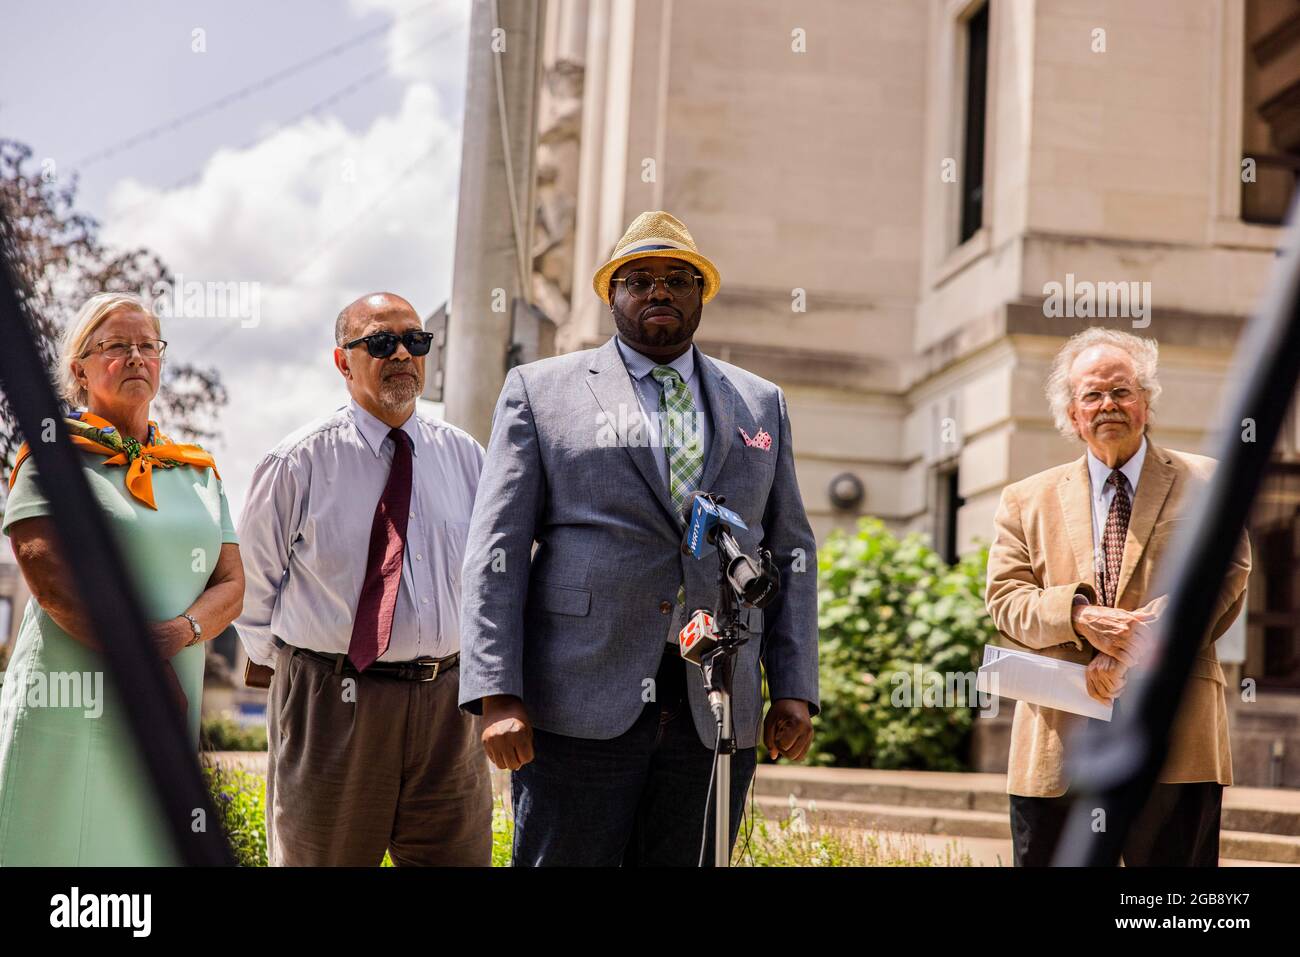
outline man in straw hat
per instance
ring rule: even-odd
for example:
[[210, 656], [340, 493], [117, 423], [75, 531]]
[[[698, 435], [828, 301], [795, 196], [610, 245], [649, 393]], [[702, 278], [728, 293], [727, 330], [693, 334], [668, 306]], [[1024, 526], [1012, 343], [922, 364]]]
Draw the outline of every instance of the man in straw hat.
[[762, 708], [760, 663], [773, 701], [760, 732], [767, 753], [800, 760], [809, 748], [818, 701], [815, 544], [798, 490], [786, 401], [780, 388], [742, 369], [707, 357], [692, 343], [704, 305], [719, 291], [719, 273], [680, 221], [665, 212], [645, 212], [635, 220], [593, 279], [596, 292], [609, 306], [618, 334], [598, 348], [541, 360], [509, 371], [499, 399], [467, 545], [463, 587], [461, 706], [484, 717], [483, 741], [490, 760], [512, 771], [515, 865], [692, 865], [713, 859], [710, 785], [717, 728], [707, 704], [700, 670], [682, 659], [675, 641], [689, 610], [717, 606], [717, 563], [682, 554], [683, 512], [692, 491], [716, 492], [749, 526], [734, 531], [742, 551], [770, 548], [781, 575], [781, 593], [764, 611], [749, 613], [750, 639], [738, 652], [733, 687], [734, 753], [730, 797], [733, 847], [755, 763]]

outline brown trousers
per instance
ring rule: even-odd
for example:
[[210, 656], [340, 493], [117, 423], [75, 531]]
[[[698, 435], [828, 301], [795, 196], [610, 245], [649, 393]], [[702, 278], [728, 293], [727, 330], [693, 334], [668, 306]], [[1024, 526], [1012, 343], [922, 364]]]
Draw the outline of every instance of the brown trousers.
[[458, 710], [458, 666], [441, 673], [435, 681], [421, 682], [373, 675], [337, 674], [331, 666], [285, 646], [278, 650], [267, 703], [268, 755], [266, 814], [269, 862], [273, 866], [378, 866], [386, 849], [395, 865], [452, 865], [485, 866], [490, 865], [492, 796], [487, 761], [480, 739], [482, 719]]

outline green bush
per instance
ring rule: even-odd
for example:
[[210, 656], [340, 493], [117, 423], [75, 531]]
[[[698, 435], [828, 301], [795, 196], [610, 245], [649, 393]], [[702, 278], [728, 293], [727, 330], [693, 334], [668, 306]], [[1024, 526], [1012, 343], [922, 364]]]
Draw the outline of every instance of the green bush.
[[265, 812], [265, 778], [257, 774], [229, 767], [209, 766], [204, 769], [211, 797], [219, 822], [239, 866], [254, 867], [267, 867]]
[[491, 865], [495, 867], [509, 867], [511, 863], [514, 825], [512, 817], [505, 806], [505, 799], [502, 797], [494, 799], [492, 823], [492, 842]]
[[200, 731], [200, 739], [203, 751], [266, 751], [268, 746], [266, 727], [261, 724], [244, 728], [240, 727], [232, 718], [222, 715], [202, 719]]
[[[983, 601], [987, 547], [949, 567], [917, 534], [897, 539], [878, 519], [862, 519], [855, 535], [835, 531], [819, 550], [819, 601], [821, 712], [814, 720], [816, 735], [809, 763], [897, 769], [966, 770], [974, 707], [973, 680], [984, 644], [997, 638]], [[936, 700], [925, 693], [939, 687], [954, 692]]]

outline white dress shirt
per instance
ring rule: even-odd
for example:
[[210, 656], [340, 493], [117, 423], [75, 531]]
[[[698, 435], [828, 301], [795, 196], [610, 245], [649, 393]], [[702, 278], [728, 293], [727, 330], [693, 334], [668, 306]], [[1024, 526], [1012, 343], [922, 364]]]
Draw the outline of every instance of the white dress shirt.
[[[236, 626], [251, 660], [272, 666], [275, 652], [274, 636], [291, 645], [330, 654], [346, 654], [366, 567], [374, 513], [389, 476], [394, 447], [389, 426], [352, 401], [332, 415], [295, 432], [265, 456], [255, 469], [239, 526], [246, 587], [243, 611]], [[413, 440], [412, 495], [401, 581], [388, 648], [378, 661], [397, 662], [428, 656], [440, 658], [459, 650], [461, 569], [467, 533], [484, 454], [482, 447], [464, 431], [415, 411], [400, 428]]]

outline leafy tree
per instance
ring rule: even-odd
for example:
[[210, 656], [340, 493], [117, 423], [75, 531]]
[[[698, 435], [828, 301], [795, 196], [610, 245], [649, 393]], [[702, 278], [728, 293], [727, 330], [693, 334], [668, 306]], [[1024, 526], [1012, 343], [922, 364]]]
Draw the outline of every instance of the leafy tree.
[[[145, 248], [122, 250], [109, 248], [98, 238], [99, 224], [94, 218], [76, 209], [77, 176], [62, 179], [51, 166], [34, 163], [32, 148], [14, 140], [0, 139], [0, 203], [3, 207], [5, 227], [0, 240], [18, 275], [20, 297], [25, 301], [44, 360], [53, 380], [60, 336], [83, 302], [100, 291], [138, 293], [160, 282], [172, 282], [172, 275], [158, 255]], [[169, 359], [164, 364], [162, 383], [151, 413], [172, 437], [185, 441], [200, 441], [216, 437], [215, 412], [227, 403], [227, 393], [216, 370]], [[22, 440], [7, 400], [0, 396], [0, 464], [10, 465]]]

